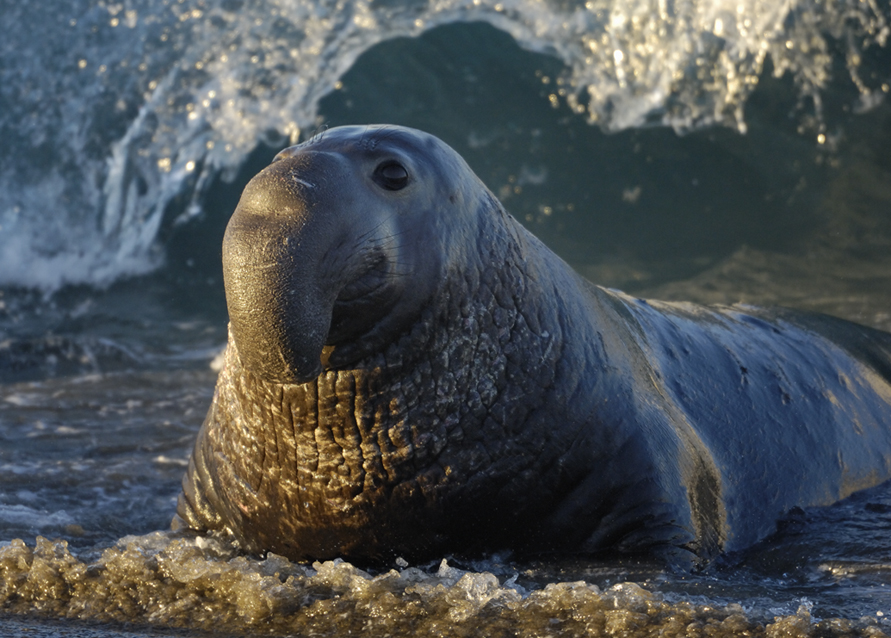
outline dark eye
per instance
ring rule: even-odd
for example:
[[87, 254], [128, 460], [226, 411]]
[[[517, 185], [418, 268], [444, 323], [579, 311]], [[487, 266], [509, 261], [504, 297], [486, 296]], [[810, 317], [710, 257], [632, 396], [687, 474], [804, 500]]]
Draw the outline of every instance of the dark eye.
[[373, 180], [380, 186], [385, 189], [393, 191], [401, 190], [407, 186], [409, 178], [406, 168], [399, 163], [394, 161], [387, 161], [377, 166], [372, 177]]

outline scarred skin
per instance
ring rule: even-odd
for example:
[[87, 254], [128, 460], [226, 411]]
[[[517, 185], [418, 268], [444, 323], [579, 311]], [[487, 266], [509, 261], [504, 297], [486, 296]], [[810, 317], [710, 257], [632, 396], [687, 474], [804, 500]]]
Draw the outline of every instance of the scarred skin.
[[247, 186], [224, 238], [223, 255], [230, 330], [225, 362], [183, 484], [173, 527], [225, 532], [249, 553], [275, 552], [299, 561], [341, 557], [370, 563], [510, 549], [526, 552], [645, 552], [703, 560], [746, 547], [774, 531], [776, 520], [792, 508], [830, 504], [891, 477], [891, 335], [830, 317], [748, 307], [710, 307], [639, 300], [586, 282], [512, 218], [451, 148], [426, 133], [397, 127], [341, 127], [284, 151]]

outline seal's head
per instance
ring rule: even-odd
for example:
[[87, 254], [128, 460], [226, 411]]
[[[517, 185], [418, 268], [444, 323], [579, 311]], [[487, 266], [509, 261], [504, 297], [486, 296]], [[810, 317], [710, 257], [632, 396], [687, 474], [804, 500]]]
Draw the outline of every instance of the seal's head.
[[223, 246], [224, 278], [233, 339], [243, 365], [259, 378], [276, 383], [303, 383], [317, 377], [322, 370], [348, 366], [383, 345], [418, 315], [418, 310], [433, 296], [450, 266], [449, 257], [474, 231], [474, 215], [485, 202], [474, 202], [485, 192], [459, 155], [437, 138], [419, 131], [398, 127], [339, 127], [279, 153], [272, 164], [250, 181], [226, 230]]

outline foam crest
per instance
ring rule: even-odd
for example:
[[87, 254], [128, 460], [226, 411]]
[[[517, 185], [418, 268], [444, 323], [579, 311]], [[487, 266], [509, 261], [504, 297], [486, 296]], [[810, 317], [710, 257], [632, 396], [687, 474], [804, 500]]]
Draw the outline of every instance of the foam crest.
[[685, 600], [674, 601], [628, 581], [603, 590], [584, 582], [553, 582], [540, 589], [526, 590], [485, 571], [462, 571], [442, 562], [438, 570], [404, 567], [375, 575], [339, 560], [300, 566], [270, 553], [263, 561], [233, 555], [232, 550], [211, 539], [181, 537], [159, 532], [141, 537], [127, 537], [92, 560], [73, 555], [64, 541], [52, 542], [39, 537], [32, 547], [17, 539], [0, 547], [0, 604], [6, 613], [108, 622], [126, 622], [213, 631], [260, 633], [267, 635], [389, 635], [393, 636], [490, 635], [508, 632], [525, 635], [606, 636], [736, 636], [740, 635], [807, 636], [882, 635], [878, 619], [863, 618], [857, 621], [812, 618], [807, 601], [796, 608], [777, 607], [775, 618], [757, 618], [739, 605], [702, 604]]

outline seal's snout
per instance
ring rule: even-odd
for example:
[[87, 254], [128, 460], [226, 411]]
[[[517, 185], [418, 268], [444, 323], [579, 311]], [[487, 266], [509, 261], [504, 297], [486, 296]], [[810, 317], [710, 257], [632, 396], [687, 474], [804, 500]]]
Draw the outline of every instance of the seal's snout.
[[273, 164], [254, 178], [247, 186], [226, 230], [223, 243], [223, 270], [232, 336], [244, 366], [254, 374], [275, 383], [302, 383], [317, 377], [322, 368], [320, 357], [329, 329], [333, 299], [316, 278], [317, 265], [326, 243], [324, 228], [309, 213], [314, 205], [306, 196], [307, 185], [319, 181], [312, 176], [302, 177], [301, 159], [295, 158]]

